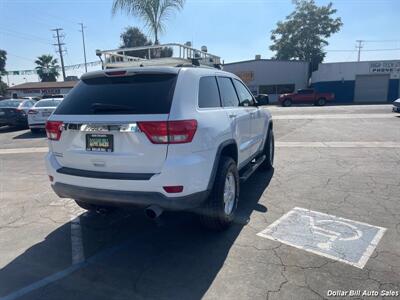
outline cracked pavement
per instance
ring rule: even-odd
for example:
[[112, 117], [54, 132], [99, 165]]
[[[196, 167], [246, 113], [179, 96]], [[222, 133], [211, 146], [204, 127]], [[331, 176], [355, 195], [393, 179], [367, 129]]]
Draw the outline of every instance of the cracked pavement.
[[[141, 210], [118, 210], [109, 214], [90, 214], [76, 206], [72, 200], [58, 198], [50, 188], [43, 161], [44, 153], [0, 154], [0, 299], [271, 299], [332, 299], [327, 294], [328, 290], [387, 290], [400, 291], [400, 148], [358, 148], [278, 147], [276, 152], [274, 173], [256, 172], [241, 188], [240, 206], [235, 225], [228, 231], [221, 233], [211, 233], [201, 228], [195, 216], [189, 213], [166, 212], [157, 223], [147, 220]], [[358, 268], [255, 235], [295, 207], [299, 207], [388, 228], [363, 270]], [[390, 105], [374, 106], [310, 107], [271, 108], [273, 116], [323, 114], [392, 114], [394, 118], [298, 119], [277, 119], [274, 124], [276, 142], [400, 142], [400, 118], [390, 112]], [[71, 219], [79, 216], [85, 262], [67, 275], [24, 294], [14, 294], [23, 288], [72, 267]], [[0, 148], [14, 149], [46, 146], [44, 135], [34, 136], [27, 132], [0, 127]]]

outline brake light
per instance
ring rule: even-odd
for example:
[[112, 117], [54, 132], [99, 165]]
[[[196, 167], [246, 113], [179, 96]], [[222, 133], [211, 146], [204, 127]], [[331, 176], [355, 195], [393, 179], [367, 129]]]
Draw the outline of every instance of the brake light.
[[143, 131], [151, 142], [155, 144], [171, 144], [190, 143], [197, 129], [197, 120], [181, 120], [179, 121], [150, 121], [138, 122], [138, 125], [141, 131]]
[[163, 189], [168, 193], [179, 193], [183, 191], [183, 186], [163, 186]]
[[35, 110], [30, 109], [28, 112], [28, 114], [38, 114], [38, 112], [39, 111]]
[[127, 71], [109, 71], [104, 73], [108, 76], [123, 76], [127, 74]]
[[45, 127], [47, 136], [49, 140], [53, 140], [57, 141], [60, 139], [62, 130], [63, 130], [63, 122], [59, 121], [47, 121]]

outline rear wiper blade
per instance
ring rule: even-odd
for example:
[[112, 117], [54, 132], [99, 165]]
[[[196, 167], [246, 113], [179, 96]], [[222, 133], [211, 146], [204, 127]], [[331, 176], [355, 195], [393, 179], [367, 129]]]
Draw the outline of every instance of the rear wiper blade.
[[97, 111], [103, 111], [101, 112], [108, 111], [128, 111], [133, 112], [136, 110], [133, 108], [128, 106], [111, 104], [97, 103], [93, 103], [91, 106], [92, 110], [96, 112]]

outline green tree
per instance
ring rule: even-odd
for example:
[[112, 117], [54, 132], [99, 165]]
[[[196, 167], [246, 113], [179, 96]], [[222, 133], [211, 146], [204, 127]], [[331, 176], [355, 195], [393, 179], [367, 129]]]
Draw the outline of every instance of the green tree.
[[[147, 38], [145, 34], [143, 34], [139, 28], [135, 27], [127, 27], [124, 32], [120, 35], [121, 40], [121, 44], [120, 48], [127, 48], [134, 47], [147, 46], [152, 45], [152, 42]], [[144, 58], [147, 57], [148, 53], [146, 50], [142, 50], [144, 51], [140, 51], [126, 52], [127, 55]]]
[[7, 52], [5, 50], [1, 50], [0, 48], [0, 95], [5, 95], [7, 87], [8, 87], [6, 83], [2, 82], [2, 78], [1, 76], [4, 71], [5, 73], [5, 68], [7, 56]]
[[4, 82], [3, 83], [0, 79], [0, 96], [5, 96], [7, 92], [8, 85]]
[[[152, 41], [148, 39], [144, 33], [140, 29], [136, 27], [127, 27], [124, 32], [120, 36], [121, 40], [121, 44], [120, 48], [128, 48], [133, 47], [148, 46], [152, 45]], [[168, 47], [163, 47], [160, 51], [154, 50], [150, 51], [150, 55], [153, 57], [157, 56], [162, 57], [171, 57], [173, 53], [172, 48]], [[138, 51], [125, 52], [126, 55], [144, 58], [148, 57], [148, 50], [140, 50]]]
[[294, 0], [295, 9], [291, 14], [287, 16], [285, 20], [277, 23], [277, 28], [272, 31], [271, 38], [273, 43], [270, 47], [271, 51], [276, 51], [274, 58], [283, 60], [296, 59], [308, 61], [310, 64], [310, 72], [314, 71], [318, 68], [318, 64], [322, 62], [326, 54], [324, 47], [328, 45], [327, 39], [333, 34], [339, 31], [343, 24], [341, 18], [332, 16], [338, 11], [332, 7], [332, 2], [325, 6], [317, 6], [314, 0]]
[[5, 50], [1, 50], [0, 48], [0, 73], [5, 71], [6, 60], [7, 58], [7, 52]]
[[181, 10], [184, 6], [185, 0], [114, 0], [113, 2], [112, 11], [114, 15], [119, 10], [125, 12], [130, 15], [136, 16], [142, 19], [145, 23], [147, 27], [151, 30], [154, 35], [154, 40], [155, 44], [159, 44], [159, 36], [165, 29], [165, 23], [170, 16], [173, 11], [177, 10]]
[[52, 82], [56, 81], [56, 80], [59, 75], [58, 69], [59, 67], [57, 60], [52, 55], [48, 54], [49, 55], [43, 55], [39, 56], [35, 62], [37, 65], [36, 70], [42, 82]]

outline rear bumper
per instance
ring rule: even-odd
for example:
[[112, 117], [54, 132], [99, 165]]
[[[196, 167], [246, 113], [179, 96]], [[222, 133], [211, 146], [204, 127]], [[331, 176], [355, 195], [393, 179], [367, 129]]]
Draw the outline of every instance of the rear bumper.
[[209, 191], [204, 191], [180, 197], [167, 197], [160, 193], [156, 192], [123, 191], [117, 190], [110, 190], [93, 188], [81, 187], [57, 182], [51, 186], [57, 195], [62, 198], [72, 198], [90, 204], [117, 206], [144, 206], [157, 205], [166, 210], [188, 210], [200, 207], [207, 198], [209, 194]]
[[400, 106], [393, 106], [392, 109], [393, 112], [399, 112], [400, 114]]
[[27, 126], [28, 124], [26, 118], [22, 117], [17, 117], [19, 118], [0, 118], [0, 124], [15, 126]]
[[29, 128], [38, 129], [45, 129], [45, 124], [43, 123], [37, 123], [35, 124], [29, 124]]

